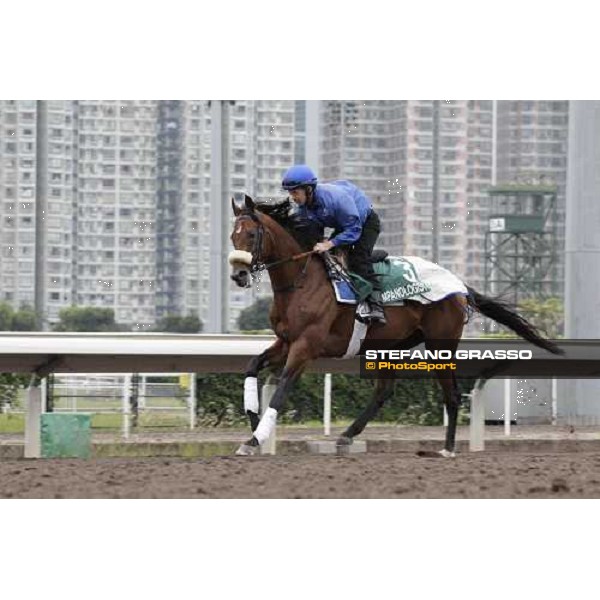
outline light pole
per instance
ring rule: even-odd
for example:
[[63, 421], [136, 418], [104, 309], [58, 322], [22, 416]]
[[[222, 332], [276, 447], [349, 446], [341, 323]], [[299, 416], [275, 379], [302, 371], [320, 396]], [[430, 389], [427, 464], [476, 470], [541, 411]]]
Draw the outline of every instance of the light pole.
[[439, 127], [440, 121], [439, 108], [440, 100], [434, 100], [432, 114], [433, 118], [432, 131], [432, 262], [439, 263]]
[[209, 101], [209, 106], [211, 110], [211, 160], [210, 251], [209, 306], [207, 332], [212, 333], [223, 333], [229, 329], [229, 281], [227, 260], [229, 211], [229, 107], [234, 101]]

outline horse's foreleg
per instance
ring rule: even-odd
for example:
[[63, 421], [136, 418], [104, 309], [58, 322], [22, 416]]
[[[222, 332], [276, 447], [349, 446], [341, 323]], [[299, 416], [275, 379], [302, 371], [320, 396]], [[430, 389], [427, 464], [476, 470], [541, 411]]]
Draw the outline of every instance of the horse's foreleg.
[[349, 427], [341, 434], [336, 443], [339, 446], [348, 445], [352, 443], [353, 438], [361, 433], [369, 422], [374, 418], [385, 402], [388, 399], [393, 395], [394, 379], [382, 379], [376, 379], [376, 383], [373, 398], [365, 409]]
[[314, 348], [319, 346], [310, 343], [306, 340], [299, 340], [291, 344], [286, 362], [275, 391], [267, 409], [254, 429], [252, 438], [240, 446], [236, 454], [241, 455], [253, 454], [256, 448], [269, 438], [275, 427], [278, 413], [282, 409], [287, 394], [303, 371], [307, 363], [313, 358]]
[[257, 356], [251, 359], [246, 369], [244, 384], [244, 412], [249, 418], [252, 431], [258, 426], [260, 409], [259, 405], [258, 388], [258, 374], [263, 368], [277, 366], [284, 363], [287, 355], [287, 345], [281, 338], [277, 338], [273, 345]]

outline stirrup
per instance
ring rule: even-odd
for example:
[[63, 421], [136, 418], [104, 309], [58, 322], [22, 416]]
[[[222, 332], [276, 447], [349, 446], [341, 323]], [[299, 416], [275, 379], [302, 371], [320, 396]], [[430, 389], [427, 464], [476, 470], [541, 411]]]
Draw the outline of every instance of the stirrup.
[[371, 306], [371, 310], [369, 314], [369, 322], [372, 325], [387, 325], [387, 319], [385, 318], [385, 314], [381, 306], [375, 305], [376, 306]]
[[380, 314], [372, 314], [369, 318], [369, 324], [374, 325], [380, 325], [382, 326], [387, 324], [387, 321], [384, 314], [378, 315]]
[[355, 318], [359, 321], [363, 323], [368, 324], [370, 320], [371, 316], [371, 308], [368, 302], [365, 301], [361, 301], [358, 306], [355, 314]]
[[370, 326], [375, 326], [388, 324], [384, 314], [376, 314], [370, 313], [366, 314], [362, 314], [356, 313], [356, 319], [360, 322]]

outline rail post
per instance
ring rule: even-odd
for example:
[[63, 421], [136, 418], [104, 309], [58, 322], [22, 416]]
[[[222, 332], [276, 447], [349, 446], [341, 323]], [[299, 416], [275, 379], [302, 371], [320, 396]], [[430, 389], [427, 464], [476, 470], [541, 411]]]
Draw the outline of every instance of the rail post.
[[481, 391], [485, 382], [477, 380], [470, 395], [471, 398], [470, 409], [469, 444], [469, 449], [471, 452], [478, 451], [483, 451], [485, 447], [484, 435], [485, 431], [485, 407]]
[[130, 404], [131, 382], [131, 374], [125, 374], [123, 384], [122, 403], [123, 419], [122, 434], [124, 439], [128, 439], [130, 434]]
[[27, 393], [26, 406], [25, 431], [25, 435], [24, 458], [40, 458], [41, 454], [41, 428], [42, 398], [41, 379], [37, 374], [33, 374], [30, 381]]
[[196, 426], [196, 373], [189, 373], [189, 397], [188, 399], [189, 405], [190, 429], [193, 430]]
[[324, 424], [324, 435], [329, 437], [331, 429], [331, 406], [332, 398], [331, 394], [332, 388], [332, 377], [331, 373], [326, 373], [324, 381], [324, 410], [323, 414]]

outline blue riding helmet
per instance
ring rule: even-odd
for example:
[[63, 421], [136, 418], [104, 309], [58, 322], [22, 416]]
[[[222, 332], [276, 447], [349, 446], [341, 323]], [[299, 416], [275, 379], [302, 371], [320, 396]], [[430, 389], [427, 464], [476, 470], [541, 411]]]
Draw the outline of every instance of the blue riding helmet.
[[285, 174], [282, 183], [282, 189], [289, 191], [307, 185], [316, 185], [318, 180], [313, 171], [307, 165], [294, 165]]

